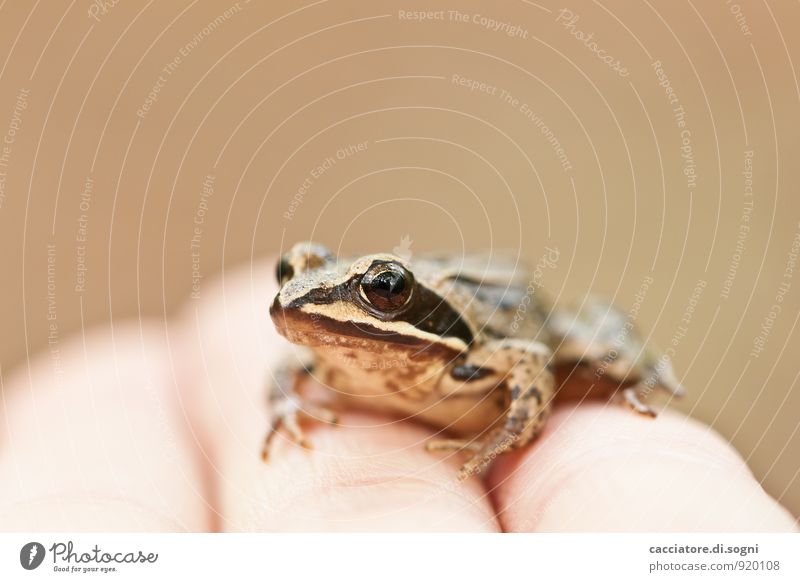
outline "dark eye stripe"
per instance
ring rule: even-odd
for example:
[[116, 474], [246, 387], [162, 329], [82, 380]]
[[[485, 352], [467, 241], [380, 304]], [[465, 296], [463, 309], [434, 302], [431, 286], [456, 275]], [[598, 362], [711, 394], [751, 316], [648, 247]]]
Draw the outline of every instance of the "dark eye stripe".
[[[454, 337], [459, 339], [469, 346], [473, 341], [474, 337], [472, 331], [457, 311], [445, 300], [423, 285], [418, 284], [416, 298], [411, 307], [397, 316], [385, 319], [384, 321], [402, 321], [408, 323], [421, 330], [442, 337]], [[293, 301], [290, 306], [299, 307], [306, 303], [321, 304], [331, 304], [338, 301], [358, 302], [360, 275], [330, 288], [316, 288], [311, 290], [303, 296]], [[380, 319], [379, 314], [373, 314], [376, 318]]]
[[412, 307], [399, 318], [424, 331], [445, 337], [455, 337], [461, 339], [465, 344], [470, 345], [474, 339], [472, 331], [457, 311], [447, 302], [434, 292], [419, 284], [419, 291], [417, 300]]

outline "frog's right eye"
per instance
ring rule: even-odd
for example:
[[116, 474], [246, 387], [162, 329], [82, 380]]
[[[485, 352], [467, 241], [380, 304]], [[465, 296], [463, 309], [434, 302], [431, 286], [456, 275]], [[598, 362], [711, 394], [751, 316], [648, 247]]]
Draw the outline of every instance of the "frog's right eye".
[[392, 262], [375, 262], [363, 276], [360, 283], [360, 293], [363, 300], [372, 308], [380, 312], [388, 314], [399, 312], [409, 305], [413, 293], [414, 285], [413, 275], [400, 264]]
[[276, 271], [276, 279], [279, 285], [283, 285], [287, 281], [292, 278], [294, 274], [294, 270], [292, 266], [285, 258], [281, 258], [277, 264]]

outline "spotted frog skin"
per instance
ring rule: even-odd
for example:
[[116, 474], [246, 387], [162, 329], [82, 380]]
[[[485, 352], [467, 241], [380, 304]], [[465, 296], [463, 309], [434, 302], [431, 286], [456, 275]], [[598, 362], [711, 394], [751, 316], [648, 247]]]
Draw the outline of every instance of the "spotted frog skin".
[[312, 373], [335, 396], [336, 408], [366, 409], [426, 423], [448, 436], [427, 442], [430, 451], [463, 451], [467, 457], [458, 477], [463, 479], [481, 472], [499, 455], [529, 444], [541, 432], [555, 399], [617, 396], [641, 415], [656, 416], [643, 399], [657, 387], [677, 396], [683, 392], [667, 362], [644, 350], [637, 335], [621, 312], [597, 299], [587, 300], [579, 311], [556, 311], [532, 283], [534, 275], [510, 261], [498, 260], [487, 263], [486, 255], [414, 257], [412, 261], [387, 253], [339, 259], [321, 244], [299, 243], [281, 257], [276, 274], [281, 287], [269, 310], [274, 326], [288, 341], [307, 348], [309, 358], [301, 363], [296, 356], [279, 366], [270, 389], [272, 422], [262, 450], [265, 461], [279, 430], [302, 446], [311, 446], [300, 424], [309, 420], [336, 423], [335, 413], [302, 397], [302, 377]]

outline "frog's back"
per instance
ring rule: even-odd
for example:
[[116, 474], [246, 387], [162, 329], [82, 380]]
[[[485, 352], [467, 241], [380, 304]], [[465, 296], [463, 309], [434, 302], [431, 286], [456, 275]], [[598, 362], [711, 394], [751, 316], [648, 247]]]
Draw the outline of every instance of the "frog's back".
[[477, 337], [496, 338], [515, 337], [541, 341], [548, 340], [544, 335], [544, 322], [549, 312], [549, 303], [536, 283], [530, 266], [517, 258], [495, 253], [468, 254], [461, 257], [440, 257], [434, 256], [415, 258], [411, 261], [412, 268], [419, 281], [441, 293], [453, 307], [468, 318], [474, 324]]

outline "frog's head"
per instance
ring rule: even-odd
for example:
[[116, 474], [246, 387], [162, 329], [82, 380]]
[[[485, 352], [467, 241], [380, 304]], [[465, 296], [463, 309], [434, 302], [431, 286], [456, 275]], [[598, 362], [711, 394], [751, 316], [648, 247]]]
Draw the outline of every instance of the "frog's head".
[[352, 261], [338, 259], [322, 245], [307, 242], [297, 244], [279, 260], [277, 275], [280, 289], [270, 308], [270, 315], [278, 331], [292, 342], [318, 350], [347, 348], [395, 357], [398, 350], [416, 354], [453, 354], [465, 351], [474, 337], [470, 328], [446, 299], [415, 278], [409, 262], [391, 254], [368, 255]]

